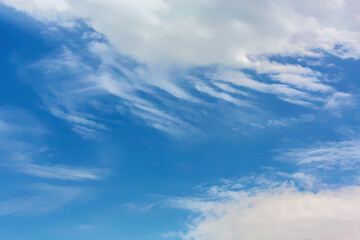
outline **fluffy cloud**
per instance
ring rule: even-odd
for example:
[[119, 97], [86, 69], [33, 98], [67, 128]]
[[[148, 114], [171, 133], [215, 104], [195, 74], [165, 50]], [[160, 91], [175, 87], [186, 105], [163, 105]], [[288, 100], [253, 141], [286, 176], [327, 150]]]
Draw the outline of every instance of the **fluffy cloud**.
[[[349, 240], [357, 240], [360, 233], [358, 226], [360, 222], [360, 208], [358, 203], [360, 199], [360, 191], [358, 175], [359, 169], [359, 142], [355, 140], [349, 141], [320, 143], [310, 147], [284, 150], [278, 158], [295, 163], [297, 168], [295, 173], [276, 172], [273, 168], [270, 172], [234, 180], [223, 180], [222, 184], [204, 188], [200, 196], [171, 199], [171, 203], [173, 207], [190, 210], [194, 215], [189, 225], [187, 231], [179, 234], [182, 239], [191, 240], [264, 240], [268, 239], [287, 240], [302, 240], [307, 239], [330, 240], [344, 239]], [[334, 177], [340, 177], [336, 182], [332, 181]]]
[[359, 2], [354, 0], [320, 0], [315, 3], [309, 0], [299, 2], [295, 0], [287, 1], [283, 0], [267, 1], [263, 0], [255, 2], [248, 0], [223, 2], [219, 0], [186, 1], [180, 0], [171, 1], [157, 0], [136, 0], [132, 1], [120, 0], [94, 0], [90, 1], [78, 0], [0, 0], [5, 4], [12, 6], [19, 10], [27, 12], [40, 19], [51, 21], [62, 21], [72, 19], [83, 19], [98, 31], [105, 34], [121, 53], [130, 55], [141, 61], [149, 62], [166, 61], [177, 63], [201, 65], [216, 63], [240, 66], [249, 64], [249, 56], [270, 55], [278, 54], [288, 55], [317, 56], [320, 49], [342, 57], [360, 57], [360, 35], [358, 31], [360, 24], [360, 18], [358, 13], [355, 9], [359, 8]]
[[306, 239], [333, 240], [341, 239], [352, 240], [357, 239], [360, 233], [358, 226], [360, 222], [360, 208], [358, 204], [360, 197], [360, 187], [349, 187], [332, 190], [325, 190], [314, 193], [301, 191], [291, 184], [284, 184], [280, 186], [253, 190], [235, 190], [227, 188], [218, 189], [207, 198], [179, 200], [175, 205], [195, 212], [200, 215], [193, 222], [188, 232], [183, 235], [183, 239], [202, 240], [245, 240], [249, 239], [258, 240], [274, 239], [283, 240], [302, 240]]

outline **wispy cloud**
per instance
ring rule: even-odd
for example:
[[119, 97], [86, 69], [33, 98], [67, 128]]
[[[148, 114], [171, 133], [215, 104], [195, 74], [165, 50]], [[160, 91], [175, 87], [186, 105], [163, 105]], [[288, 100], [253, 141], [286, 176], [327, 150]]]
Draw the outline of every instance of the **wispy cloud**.
[[207, 94], [215, 98], [216, 98], [232, 103], [236, 105], [243, 106], [247, 106], [247, 107], [251, 106], [251, 104], [247, 102], [236, 98], [225, 92], [220, 92], [211, 87], [208, 86], [202, 83], [197, 83], [196, 85], [195, 83], [195, 88], [199, 91]]
[[[85, 46], [89, 48], [87, 53], [92, 60], [101, 62], [97, 65], [85, 64], [87, 56], [79, 56], [65, 47], [62, 54], [47, 58], [33, 65], [31, 69], [39, 69], [44, 75], [45, 81], [35, 87], [43, 99], [46, 107], [53, 115], [65, 120], [71, 125], [73, 130], [85, 137], [94, 137], [98, 131], [105, 131], [109, 129], [105, 124], [111, 120], [106, 117], [110, 114], [127, 115], [132, 115], [141, 119], [148, 125], [173, 135], [180, 135], [188, 130], [193, 128], [186, 119], [180, 118], [176, 111], [169, 110], [178, 103], [172, 98], [179, 97], [191, 101], [196, 98], [191, 98], [181, 89], [174, 84], [168, 81], [162, 85], [155, 81], [148, 81], [144, 80], [155, 77], [151, 74], [145, 73], [149, 70], [144, 66], [140, 66], [132, 60], [127, 60], [116, 52], [110, 45], [103, 42], [97, 42], [92, 40]], [[57, 82], [47, 81], [48, 77], [59, 79]], [[71, 72], [70, 76], [66, 75]]]
[[296, 117], [292, 117], [279, 119], [268, 119], [264, 122], [254, 123], [251, 124], [251, 126], [261, 128], [266, 128], [271, 127], [275, 128], [280, 127], [288, 127], [293, 125], [296, 124], [304, 122], [306, 123], [308, 122], [312, 122], [315, 120], [315, 116], [310, 114], [304, 114], [306, 115], [301, 115]]
[[157, 204], [155, 203], [143, 203], [139, 204], [135, 203], [127, 203], [122, 206], [125, 207], [127, 209], [131, 211], [142, 212], [147, 212], [154, 208]]
[[[43, 73], [43, 79], [35, 87], [44, 101], [45, 105], [52, 114], [68, 122], [73, 130], [85, 137], [94, 137], [100, 131], [107, 131], [109, 121], [114, 118], [114, 114], [128, 117], [135, 116], [149, 126], [173, 135], [178, 136], [197, 131], [204, 117], [202, 113], [218, 109], [218, 113], [208, 117], [225, 122], [226, 116], [219, 116], [219, 109], [233, 113], [232, 119], [238, 114], [255, 113], [260, 116], [266, 109], [261, 108], [262, 102], [269, 96], [276, 96], [279, 100], [314, 110], [319, 109], [325, 109], [331, 112], [338, 111], [345, 104], [349, 105], [353, 98], [351, 94], [339, 92], [326, 81], [322, 81], [322, 73], [296, 64], [285, 64], [264, 59], [249, 61], [247, 70], [258, 72], [253, 74], [225, 67], [211, 67], [199, 69], [195, 67], [156, 67], [143, 64], [117, 53], [113, 46], [104, 40], [86, 38], [82, 46], [63, 47], [63, 54], [50, 56], [31, 67]], [[242, 119], [243, 123], [253, 121]], [[47, 79], [59, 79], [51, 82]]]
[[31, 214], [29, 215], [45, 213], [53, 210], [67, 203], [75, 201], [83, 198], [87, 193], [85, 189], [74, 187], [54, 185], [44, 184], [35, 184], [23, 189], [26, 196], [22, 197], [16, 197], [5, 200], [0, 200], [0, 216], [9, 215], [24, 215]]
[[[35, 87], [50, 112], [68, 122], [73, 130], [85, 137], [94, 137], [100, 131], [108, 130], [108, 114], [133, 115], [148, 125], [172, 135], [180, 135], [198, 130], [196, 123], [202, 122], [202, 113], [212, 109], [224, 109], [228, 113], [233, 112], [234, 119], [237, 115], [265, 111], [259, 107], [268, 97], [275, 96], [281, 101], [313, 110], [326, 110], [340, 118], [343, 106], [354, 106], [356, 95], [338, 90], [318, 67], [310, 62], [324, 63], [326, 53], [341, 58], [360, 58], [359, 33], [347, 23], [356, 19], [353, 9], [357, 2], [328, 1], [322, 0], [320, 5], [306, 1], [299, 4], [294, 1], [284, 2], [280, 0], [270, 3], [263, 1], [260, 9], [248, 0], [237, 3], [233, 2], [224, 7], [219, 0], [196, 3], [185, 1], [166, 2], [161, 0], [143, 1], [96, 1], [79, 3], [69, 0], [44, 2], [40, 1], [15, 1], [1, 0], [2, 3], [28, 13], [51, 26], [59, 25], [78, 32], [76, 41], [63, 47], [63, 53], [45, 58], [34, 66], [44, 73], [44, 79], [59, 79], [42, 81]], [[88, 27], [81, 27], [75, 22], [85, 22]], [[227, 122], [223, 119], [215, 119], [221, 122]], [[329, 14], [336, 20], [328, 19]]]
[[[241, 71], [227, 70], [220, 70], [211, 76], [211, 78], [232, 84], [233, 85], [269, 94], [273, 94], [280, 99], [291, 103], [308, 107], [319, 107], [324, 108], [327, 103], [322, 97], [326, 96], [330, 98], [334, 94], [342, 94], [336, 92], [331, 86], [321, 83], [314, 75], [320, 75], [320, 73], [298, 66], [294, 69], [284, 67], [284, 69], [277, 69], [278, 72], [275, 72], [271, 69], [267, 69], [261, 72], [263, 74], [263, 78], [268, 79], [266, 78], [282, 82], [282, 84], [276, 83], [268, 83], [253, 79], [250, 75], [245, 74]], [[296, 73], [300, 70], [305, 73], [298, 74]], [[314, 92], [319, 92], [323, 94], [314, 94]], [[280, 71], [286, 72], [284, 74]], [[277, 65], [276, 63], [272, 63]]]
[[47, 132], [46, 128], [33, 116], [28, 112], [18, 108], [7, 107], [0, 110], [0, 122], [2, 123], [2, 127], [0, 130], [0, 140], [1, 166], [10, 168], [14, 171], [37, 177], [49, 179], [70, 180], [100, 180], [107, 176], [109, 172], [103, 169], [93, 169], [60, 165], [40, 164], [37, 160], [42, 159], [48, 150], [44, 144], [42, 139]]
[[70, 180], [100, 180], [105, 178], [108, 174], [107, 170], [80, 168], [71, 167], [59, 165], [39, 165], [31, 163], [17, 163], [11, 165], [10, 164], [11, 168], [18, 172], [38, 177], [51, 179]]
[[350, 140], [351, 141], [317, 143], [313, 145], [306, 148], [296, 148], [283, 150], [278, 159], [287, 161], [291, 161], [299, 165], [313, 165], [319, 168], [352, 168], [357, 167], [360, 160], [360, 140]]

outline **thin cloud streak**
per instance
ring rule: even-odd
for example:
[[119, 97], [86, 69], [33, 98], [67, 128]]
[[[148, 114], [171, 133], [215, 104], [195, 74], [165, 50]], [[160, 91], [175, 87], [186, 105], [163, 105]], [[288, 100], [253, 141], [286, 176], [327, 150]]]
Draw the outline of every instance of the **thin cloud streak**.
[[59, 165], [48, 166], [44, 165], [39, 165], [31, 163], [18, 163], [10, 166], [14, 171], [42, 178], [52, 179], [67, 180], [79, 181], [90, 180], [102, 180], [108, 175], [109, 171], [96, 169], [80, 168], [71, 167]]
[[346, 141], [338, 142], [331, 142], [319, 143], [307, 148], [298, 148], [282, 150], [282, 152], [278, 158], [280, 160], [288, 161], [293, 162], [299, 165], [314, 165], [320, 168], [333, 168], [342, 167], [351, 168], [356, 167], [360, 161], [360, 141], [355, 139], [355, 140]]
[[[183, 135], [198, 130], [195, 122], [200, 122], [202, 117], [197, 109], [216, 108], [225, 108], [238, 114], [257, 111], [256, 107], [265, 99], [252, 99], [252, 95], [267, 94], [287, 103], [314, 110], [326, 110], [341, 118], [341, 106], [355, 106], [355, 96], [338, 90], [330, 84], [325, 74], [313, 69], [315, 64], [305, 66], [276, 59], [284, 57], [304, 63], [308, 58], [320, 62], [327, 53], [344, 59], [360, 57], [360, 36], [354, 27], [360, 25], [353, 10], [358, 3], [354, 1], [321, 0], [321, 5], [306, 0], [301, 2], [277, 0], [270, 3], [264, 1], [260, 4], [245, 0], [224, 5], [218, 0], [201, 2], [181, 1], [166, 2], [161, 0], [143, 1], [104, 1], [80, 2], [71, 0], [29, 1], [19, 0], [15, 1], [1, 0], [3, 4], [28, 13], [46, 24], [63, 26], [83, 34], [78, 40], [81, 46], [64, 47], [63, 54], [45, 59], [34, 66], [44, 73], [44, 78], [60, 78], [59, 73], [67, 73], [60, 82], [43, 81], [37, 89], [49, 111], [56, 116], [68, 122], [73, 130], [84, 137], [95, 137], [98, 132], [108, 130], [106, 123], [106, 111], [113, 113], [120, 109], [140, 119], [147, 125], [174, 136]], [[200, 67], [204, 73], [202, 79], [191, 73]], [[82, 27], [78, 22], [86, 24], [87, 28]], [[211, 101], [203, 100], [205, 94]], [[107, 106], [104, 114], [103, 107]], [[125, 24], [130, 21], [134, 24]]]
[[64, 186], [45, 184], [34, 184], [24, 189], [27, 196], [22, 197], [12, 198], [5, 200], [0, 200], [0, 216], [13, 215], [32, 215], [48, 213], [48, 212], [53, 211], [61, 206], [84, 198], [88, 194], [86, 189], [83, 188]]
[[71, 180], [75, 181], [86, 180], [103, 180], [109, 173], [109, 171], [104, 169], [94, 169], [74, 167], [59, 165], [49, 165], [37, 163], [36, 159], [45, 157], [48, 150], [44, 145], [42, 139], [47, 133], [43, 125], [33, 116], [28, 112], [18, 108], [7, 107], [7, 108], [0, 109], [0, 113], [2, 126], [7, 126], [0, 129], [0, 152], [2, 156], [0, 166], [9, 168], [16, 172], [47, 179]]
[[[330, 106], [337, 106], [336, 111], [343, 104], [348, 104], [352, 95], [340, 92], [330, 85], [321, 81], [321, 73], [299, 65], [283, 64], [276, 62], [262, 59], [257, 61], [253, 60], [254, 68], [262, 78], [255, 80], [251, 74], [246, 74], [242, 71], [221, 67], [203, 70], [204, 77], [193, 76], [191, 69], [164, 68], [160, 69], [141, 64], [117, 54], [115, 49], [108, 43], [98, 39], [87, 39], [85, 50], [90, 52], [84, 53], [84, 48], [79, 46], [72, 49], [65, 47], [63, 54], [46, 58], [33, 66], [33, 70], [44, 71], [44, 79], [36, 88], [48, 109], [53, 115], [63, 119], [69, 123], [74, 131], [85, 137], [95, 137], [97, 132], [110, 130], [106, 124], [106, 114], [132, 115], [140, 119], [147, 125], [174, 136], [181, 136], [198, 130], [196, 123], [201, 122], [202, 114], [194, 109], [201, 109], [216, 108], [220, 106], [227, 108], [231, 111], [241, 113], [256, 112], [260, 115], [263, 110], [258, 107], [264, 97], [257, 94], [275, 95], [279, 100], [314, 110], [318, 109], [333, 110]], [[55, 82], [45, 80], [53, 77], [63, 80]], [[89, 64], [89, 58], [99, 63], [95, 65]], [[175, 76], [170, 72], [174, 71], [180, 75]], [[72, 74], [62, 77], [63, 72]], [[343, 96], [347, 96], [349, 100], [345, 101]], [[279, 77], [288, 79], [279, 81]], [[213, 99], [208, 101], [204, 96]]]

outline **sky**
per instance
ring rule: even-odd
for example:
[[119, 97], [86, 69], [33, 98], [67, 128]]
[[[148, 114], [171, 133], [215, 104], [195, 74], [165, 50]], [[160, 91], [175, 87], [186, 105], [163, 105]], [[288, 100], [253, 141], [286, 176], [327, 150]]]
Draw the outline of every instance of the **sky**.
[[229, 0], [0, 0], [0, 173], [0, 239], [13, 240], [81, 240], [274, 240], [357, 240], [360, 233], [360, 124], [359, 98], [360, 88], [360, 2], [355, 0], [275, 0], [271, 1]]

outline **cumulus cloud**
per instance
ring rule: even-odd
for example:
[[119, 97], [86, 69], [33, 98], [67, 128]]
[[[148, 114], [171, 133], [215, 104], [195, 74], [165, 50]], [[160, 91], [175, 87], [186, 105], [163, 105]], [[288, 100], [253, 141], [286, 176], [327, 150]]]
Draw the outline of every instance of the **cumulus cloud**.
[[316, 239], [323, 240], [335, 240], [340, 239], [353, 240], [357, 239], [360, 233], [358, 226], [360, 222], [360, 209], [358, 205], [360, 198], [360, 187], [348, 187], [330, 190], [323, 190], [315, 193], [301, 191], [290, 183], [284, 183], [276, 187], [261, 188], [249, 190], [240, 190], [236, 191], [226, 188], [222, 188], [204, 198], [187, 199], [176, 201], [175, 206], [190, 210], [198, 214], [191, 225], [189, 231], [182, 235], [182, 239], [203, 240], [239, 240], [246, 239], [263, 240], [267, 239], [290, 240]]
[[343, 57], [359, 57], [360, 51], [359, 34], [358, 30], [360, 23], [358, 12], [354, 10], [360, 6], [357, 0], [323, 0], [315, 2], [308, 0], [299, 2], [295, 0], [287, 1], [283, 0], [254, 2], [250, 0], [230, 1], [225, 4], [219, 0], [187, 1], [179, 0], [174, 1], [152, 0], [119, 1], [111, 0], [102, 1], [54, 0], [47, 1], [37, 0], [2, 0], [3, 3], [29, 13], [42, 20], [55, 21], [72, 18], [77, 19], [83, 19], [98, 31], [105, 34], [121, 53], [130, 55], [141, 61], [151, 62], [158, 61], [167, 61], [179, 63], [200, 65], [218, 63], [234, 65], [248, 64], [248, 56], [269, 55], [274, 54], [312, 56], [318, 55], [318, 49]]
[[[330, 142], [315, 144], [311, 147], [282, 150], [278, 159], [285, 160], [295, 163], [296, 169], [294, 173], [281, 172], [274, 168], [270, 168], [268, 172], [258, 175], [254, 174], [240, 179], [224, 180], [218, 185], [200, 188], [204, 190], [197, 196], [173, 198], [170, 202], [173, 207], [189, 210], [193, 214], [187, 230], [178, 234], [182, 239], [191, 240], [238, 240], [247, 239], [262, 240], [266, 239], [291, 240], [315, 239], [324, 240], [334, 240], [339, 239], [356, 240], [360, 233], [357, 226], [360, 222], [360, 208], [358, 204], [360, 198], [359, 175], [359, 142], [355, 140], [340, 142]], [[324, 167], [326, 171], [318, 171]], [[340, 178], [333, 182], [334, 177]]]

